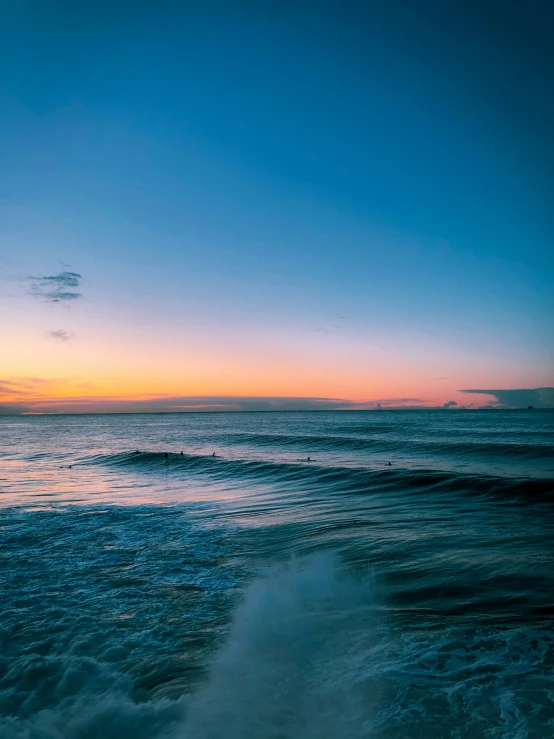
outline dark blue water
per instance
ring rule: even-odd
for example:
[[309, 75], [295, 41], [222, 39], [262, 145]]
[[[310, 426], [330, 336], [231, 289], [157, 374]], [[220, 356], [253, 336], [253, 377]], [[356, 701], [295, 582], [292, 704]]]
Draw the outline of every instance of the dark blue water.
[[488, 739], [552, 738], [554, 729], [554, 411], [385, 411], [381, 412], [0, 417], [0, 736], [10, 739], [162, 739], [306, 739], [346, 737]]

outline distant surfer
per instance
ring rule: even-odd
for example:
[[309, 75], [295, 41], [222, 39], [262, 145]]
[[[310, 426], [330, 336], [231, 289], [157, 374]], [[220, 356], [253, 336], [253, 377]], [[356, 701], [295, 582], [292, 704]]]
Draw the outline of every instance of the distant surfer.
[[308, 455], [307, 461], [310, 462], [311, 460], [311, 459]]
[[391, 463], [390, 460], [387, 464], [388, 467], [389, 465], [389, 467], [393, 465]]
[[214, 452], [212, 455], [212, 457], [216, 457], [216, 453]]
[[137, 449], [135, 452], [135, 454], [139, 454], [139, 450]]
[[69, 465], [69, 469], [72, 469], [72, 465]]
[[180, 453], [180, 456], [183, 456], [184, 454], [184, 453], [182, 450]]
[[167, 461], [168, 457], [168, 453], [166, 453], [168, 452], [164, 453], [164, 459], [166, 459]]

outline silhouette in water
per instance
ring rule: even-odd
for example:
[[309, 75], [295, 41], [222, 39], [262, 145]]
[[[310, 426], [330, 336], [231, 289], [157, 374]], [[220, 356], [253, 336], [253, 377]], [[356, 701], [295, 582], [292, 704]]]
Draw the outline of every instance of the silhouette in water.
[[311, 460], [311, 459], [308, 455], [307, 460], [309, 463]]
[[168, 457], [168, 453], [166, 453], [168, 452], [164, 453], [164, 459], [166, 459], [167, 461]]
[[139, 452], [138, 448], [135, 452], [135, 454], [138, 454]]
[[389, 461], [387, 464], [387, 466], [392, 466], [391, 462]]
[[216, 457], [216, 453], [214, 452], [212, 455], [212, 457]]
[[183, 456], [184, 454], [182, 450], [180, 453], [180, 456]]

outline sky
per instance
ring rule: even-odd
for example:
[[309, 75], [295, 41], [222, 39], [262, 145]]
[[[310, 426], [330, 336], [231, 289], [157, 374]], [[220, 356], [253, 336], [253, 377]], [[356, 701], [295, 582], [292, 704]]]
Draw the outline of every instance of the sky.
[[241, 410], [554, 405], [554, 146], [554, 53], [551, 42], [554, 6], [550, 1], [435, 0], [196, 2], [12, 0], [1, 5], [0, 35], [0, 413], [165, 410]]

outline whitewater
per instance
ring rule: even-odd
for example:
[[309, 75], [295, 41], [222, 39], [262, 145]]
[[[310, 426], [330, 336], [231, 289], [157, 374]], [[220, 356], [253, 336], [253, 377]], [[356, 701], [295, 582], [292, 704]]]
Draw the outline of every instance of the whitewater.
[[554, 427], [553, 411], [416, 411], [0, 417], [0, 736], [6, 739], [306, 739], [342, 737], [392, 739], [545, 739], [554, 736]]

